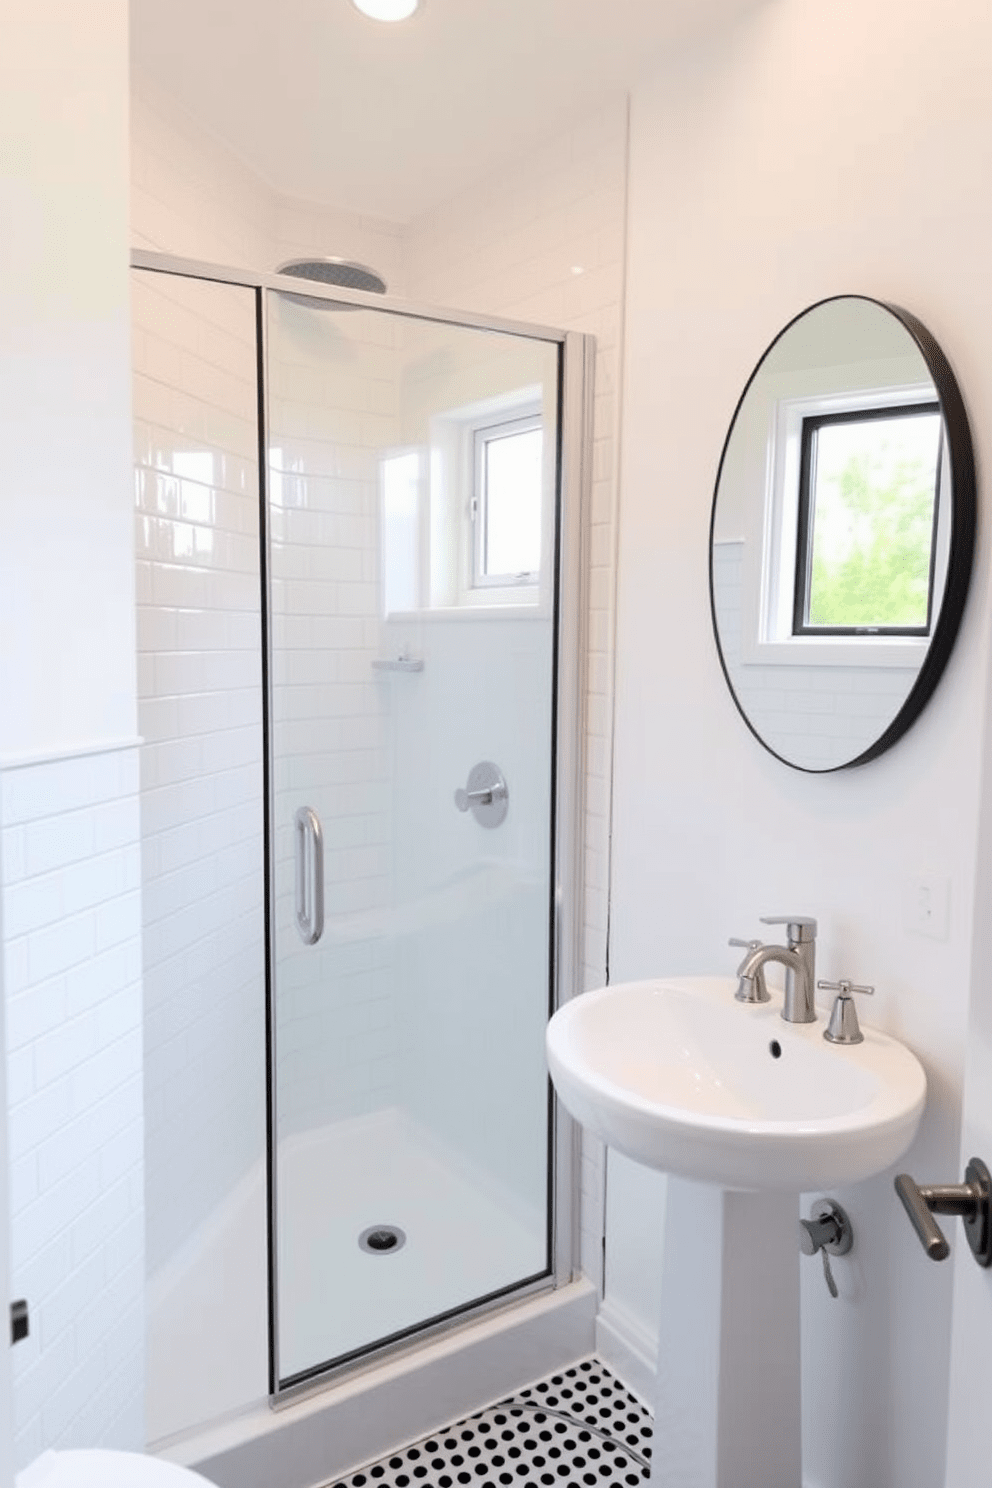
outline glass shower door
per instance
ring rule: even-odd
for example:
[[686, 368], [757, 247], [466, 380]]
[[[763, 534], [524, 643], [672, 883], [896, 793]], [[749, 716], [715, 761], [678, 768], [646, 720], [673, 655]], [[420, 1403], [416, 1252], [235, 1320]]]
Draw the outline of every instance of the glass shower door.
[[548, 1275], [550, 1268], [550, 1107], [542, 1040], [550, 1003], [553, 858], [556, 496], [558, 481], [559, 344], [549, 341], [270, 293], [267, 297], [270, 902], [276, 1385], [288, 1385]]

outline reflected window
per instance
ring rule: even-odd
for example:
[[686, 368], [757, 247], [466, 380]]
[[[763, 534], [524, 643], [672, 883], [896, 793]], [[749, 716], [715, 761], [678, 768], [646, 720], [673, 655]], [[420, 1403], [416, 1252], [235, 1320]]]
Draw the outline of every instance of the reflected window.
[[420, 604], [420, 510], [421, 458], [418, 450], [409, 450], [385, 456], [380, 463], [382, 510], [382, 565], [383, 611], [385, 615], [416, 610]]
[[533, 584], [538, 582], [541, 552], [543, 432], [540, 414], [475, 429], [475, 483], [471, 506], [474, 534], [473, 582], [476, 587]]
[[929, 402], [897, 407], [872, 408], [804, 417], [802, 422], [793, 635], [929, 635], [934, 581], [942, 425], [939, 403]]

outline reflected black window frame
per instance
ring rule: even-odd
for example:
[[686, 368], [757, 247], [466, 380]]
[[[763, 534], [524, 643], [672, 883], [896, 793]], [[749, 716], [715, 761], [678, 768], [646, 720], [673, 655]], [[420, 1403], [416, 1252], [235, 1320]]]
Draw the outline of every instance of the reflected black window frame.
[[921, 403], [876, 406], [806, 416], [802, 418], [792, 636], [878, 637], [882, 636], [930, 637], [933, 623], [934, 584], [936, 571], [940, 487], [944, 450], [944, 429], [942, 420], [938, 439], [930, 546], [926, 624], [922, 626], [831, 626], [810, 624], [808, 617], [812, 576], [812, 553], [815, 519], [814, 510], [816, 441], [820, 428], [830, 425], [866, 423], [879, 420], [942, 413], [940, 401], [931, 400]]

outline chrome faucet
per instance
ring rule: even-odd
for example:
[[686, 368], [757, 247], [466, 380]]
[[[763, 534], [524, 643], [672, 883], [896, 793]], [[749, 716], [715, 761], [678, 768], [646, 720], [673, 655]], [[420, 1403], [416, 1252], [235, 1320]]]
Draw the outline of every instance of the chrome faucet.
[[784, 1020], [796, 1023], [816, 1022], [814, 995], [815, 983], [815, 942], [817, 923], [814, 918], [799, 916], [762, 917], [763, 924], [784, 924], [787, 928], [787, 946], [761, 945], [750, 951], [738, 968], [739, 984], [736, 996], [743, 1001], [756, 1001], [755, 984], [766, 964], [771, 961], [781, 963], [786, 967], [784, 1004], [781, 1015]]

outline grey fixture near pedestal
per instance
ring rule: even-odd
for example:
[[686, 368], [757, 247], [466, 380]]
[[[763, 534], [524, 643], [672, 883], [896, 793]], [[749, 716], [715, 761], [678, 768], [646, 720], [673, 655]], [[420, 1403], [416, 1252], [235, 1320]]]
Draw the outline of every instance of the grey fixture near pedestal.
[[815, 942], [817, 923], [816, 918], [801, 916], [762, 917], [763, 924], [782, 924], [787, 926], [787, 946], [759, 944], [745, 956], [738, 969], [739, 984], [736, 996], [738, 1000], [752, 1002], [762, 1000], [753, 988], [756, 978], [770, 960], [786, 966], [785, 995], [781, 1016], [786, 1021], [797, 1023], [816, 1022], [814, 997], [815, 975]]
[[822, 1258], [825, 1281], [832, 1297], [836, 1299], [839, 1294], [830, 1265], [830, 1255], [845, 1255], [851, 1250], [853, 1242], [853, 1229], [845, 1211], [837, 1201], [824, 1198], [813, 1202], [809, 1219], [800, 1219], [800, 1246], [803, 1254], [811, 1256], [819, 1252]]
[[896, 1191], [929, 1258], [936, 1261], [944, 1260], [951, 1252], [945, 1236], [933, 1218], [934, 1214], [959, 1216], [963, 1219], [966, 1235], [976, 1262], [983, 1267], [992, 1266], [992, 1176], [982, 1159], [972, 1158], [967, 1165], [964, 1183], [947, 1185], [918, 1185], [909, 1174], [899, 1174], [894, 1181]]

